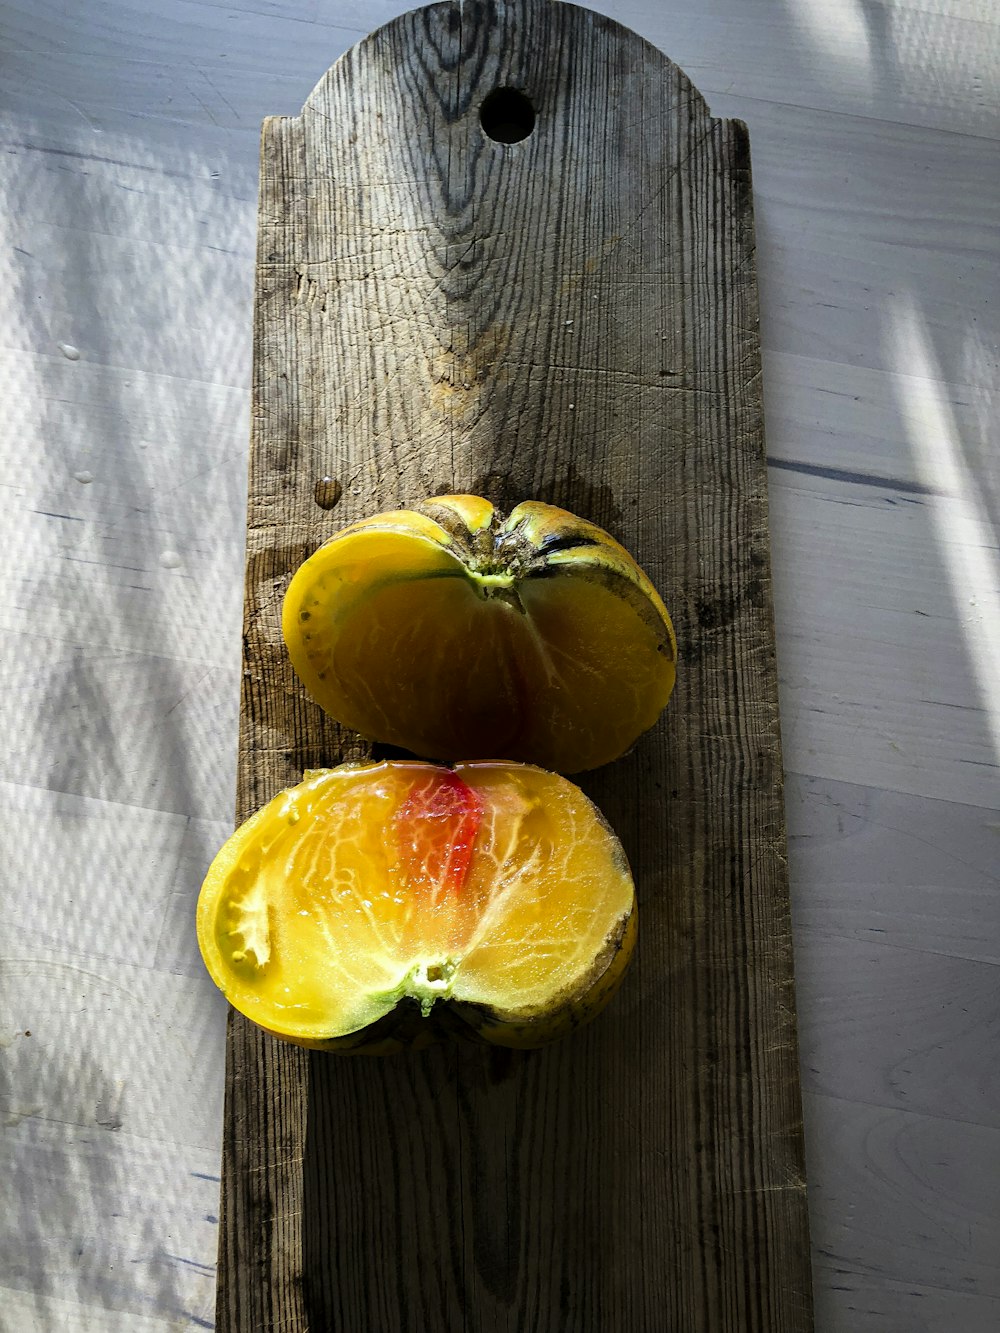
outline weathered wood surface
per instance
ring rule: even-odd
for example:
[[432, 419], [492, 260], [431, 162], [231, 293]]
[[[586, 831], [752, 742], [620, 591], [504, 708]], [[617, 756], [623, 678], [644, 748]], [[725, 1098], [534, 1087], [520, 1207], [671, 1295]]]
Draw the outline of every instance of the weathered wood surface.
[[[679, 684], [665, 718], [624, 760], [583, 780], [622, 838], [635, 870], [642, 912], [639, 956], [620, 998], [595, 1025], [542, 1054], [512, 1055], [456, 1046], [379, 1062], [310, 1056], [230, 1019], [219, 1298], [219, 1329], [691, 1330], [778, 1333], [812, 1326], [770, 582], [749, 146], [742, 123], [715, 119], [681, 70], [633, 34], [586, 10], [525, 0], [508, 5], [439, 4], [394, 21], [343, 56], [296, 117], [268, 120], [263, 131], [238, 817], [243, 818], [307, 768], [366, 753], [311, 705], [289, 670], [278, 629], [281, 598], [292, 570], [336, 525], [434, 492], [471, 489], [505, 505], [531, 496], [559, 503], [605, 525], [636, 554], [672, 608], [680, 644]], [[538, 119], [520, 143], [496, 143], [482, 132], [479, 105], [497, 87], [523, 88]]]

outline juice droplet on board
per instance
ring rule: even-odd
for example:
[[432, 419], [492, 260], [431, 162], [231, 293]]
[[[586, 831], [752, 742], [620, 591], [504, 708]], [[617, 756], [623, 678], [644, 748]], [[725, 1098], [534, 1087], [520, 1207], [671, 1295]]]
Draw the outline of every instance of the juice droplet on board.
[[336, 506], [342, 495], [342, 484], [334, 478], [326, 475], [317, 480], [314, 487], [314, 499], [318, 506], [325, 510], [329, 510]]

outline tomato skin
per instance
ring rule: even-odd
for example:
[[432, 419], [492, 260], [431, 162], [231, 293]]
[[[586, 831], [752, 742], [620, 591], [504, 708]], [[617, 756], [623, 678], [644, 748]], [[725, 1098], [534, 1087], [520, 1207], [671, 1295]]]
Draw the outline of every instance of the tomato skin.
[[480, 497], [436, 496], [411, 507], [361, 519], [336, 532], [297, 569], [285, 593], [281, 626], [293, 668], [311, 697], [335, 720], [369, 738], [438, 762], [509, 758], [567, 774], [593, 769], [619, 758], [655, 722], [669, 701], [675, 683], [677, 647], [670, 617], [652, 582], [625, 548], [597, 525], [550, 505], [526, 500], [505, 516]]

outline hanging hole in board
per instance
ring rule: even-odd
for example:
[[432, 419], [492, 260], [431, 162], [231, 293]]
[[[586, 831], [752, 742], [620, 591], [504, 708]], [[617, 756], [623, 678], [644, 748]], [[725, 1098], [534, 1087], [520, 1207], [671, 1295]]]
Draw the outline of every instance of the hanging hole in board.
[[513, 88], [499, 88], [490, 93], [483, 102], [480, 109], [480, 121], [485, 134], [495, 141], [508, 144], [522, 141], [530, 135], [535, 125], [535, 111], [529, 99], [523, 92]]

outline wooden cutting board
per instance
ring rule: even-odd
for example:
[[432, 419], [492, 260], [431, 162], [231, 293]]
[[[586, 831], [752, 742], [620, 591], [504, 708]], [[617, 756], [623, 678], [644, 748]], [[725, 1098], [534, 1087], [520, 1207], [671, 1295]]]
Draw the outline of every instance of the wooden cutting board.
[[368, 755], [370, 748], [323, 717], [289, 671], [278, 622], [290, 573], [337, 526], [445, 490], [482, 493], [504, 508], [526, 497], [558, 503], [610, 529], [646, 568], [673, 613], [680, 647], [679, 683], [666, 714], [625, 759], [582, 780], [623, 840], [638, 883], [639, 954], [618, 1000], [591, 1026], [551, 1049], [525, 1054], [456, 1046], [380, 1060], [313, 1055], [269, 1039], [234, 1014], [229, 1027], [219, 1297], [220, 1330], [350, 1331], [785, 1333], [811, 1328], [808, 1242], [796, 1045], [769, 553], [750, 162], [746, 127], [713, 117], [684, 73], [634, 34], [586, 10], [539, 0], [465, 1], [408, 13], [360, 43], [328, 72], [297, 117], [269, 119], [263, 128], [238, 816], [241, 820], [308, 769]]

